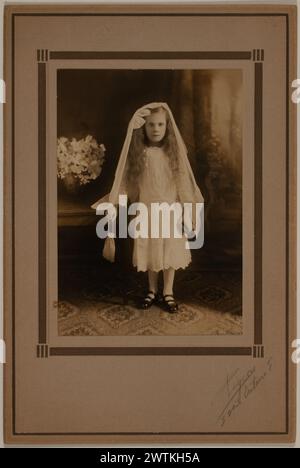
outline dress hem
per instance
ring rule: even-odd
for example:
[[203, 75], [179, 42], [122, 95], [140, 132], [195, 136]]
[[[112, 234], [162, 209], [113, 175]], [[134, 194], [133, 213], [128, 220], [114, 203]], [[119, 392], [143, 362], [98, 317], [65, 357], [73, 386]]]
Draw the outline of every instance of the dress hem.
[[175, 270], [182, 269], [186, 269], [192, 262], [193, 261], [189, 261], [186, 265], [182, 266], [178, 266], [177, 264], [176, 266], [169, 264], [171, 265], [166, 265], [165, 267], [161, 268], [150, 268], [148, 267], [140, 268], [139, 269], [137, 265], [133, 263], [133, 265], [137, 270], [139, 272], [143, 272], [152, 271], [157, 272], [162, 271], [167, 269], [172, 268]]

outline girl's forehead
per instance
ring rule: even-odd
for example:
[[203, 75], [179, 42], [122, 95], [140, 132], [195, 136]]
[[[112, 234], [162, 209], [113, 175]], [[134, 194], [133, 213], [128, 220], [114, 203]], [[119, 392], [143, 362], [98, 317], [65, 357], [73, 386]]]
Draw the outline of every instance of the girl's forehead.
[[148, 116], [147, 116], [146, 120], [149, 121], [161, 121], [161, 120], [165, 121], [166, 119], [166, 113], [163, 111], [158, 111], [153, 113]]

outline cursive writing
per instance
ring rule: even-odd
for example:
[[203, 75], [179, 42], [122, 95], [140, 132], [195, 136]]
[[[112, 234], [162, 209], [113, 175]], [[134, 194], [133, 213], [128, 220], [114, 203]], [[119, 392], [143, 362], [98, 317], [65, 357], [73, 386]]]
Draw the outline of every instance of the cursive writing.
[[226, 380], [219, 391], [218, 394], [222, 393], [224, 397], [225, 403], [217, 417], [217, 422], [223, 427], [227, 421], [232, 415], [250, 396], [266, 378], [272, 369], [272, 357], [266, 361], [266, 365], [262, 370], [258, 370], [255, 365], [251, 366], [247, 371], [243, 373], [238, 369], [226, 375]]

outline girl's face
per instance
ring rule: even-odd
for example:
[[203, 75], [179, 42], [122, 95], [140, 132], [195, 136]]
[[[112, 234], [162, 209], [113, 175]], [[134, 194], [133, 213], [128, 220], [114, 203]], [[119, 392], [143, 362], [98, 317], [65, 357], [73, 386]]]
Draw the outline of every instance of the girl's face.
[[164, 111], [160, 111], [151, 114], [146, 117], [145, 127], [145, 131], [148, 139], [152, 144], [158, 143], [165, 137], [167, 123], [166, 119], [166, 115]]

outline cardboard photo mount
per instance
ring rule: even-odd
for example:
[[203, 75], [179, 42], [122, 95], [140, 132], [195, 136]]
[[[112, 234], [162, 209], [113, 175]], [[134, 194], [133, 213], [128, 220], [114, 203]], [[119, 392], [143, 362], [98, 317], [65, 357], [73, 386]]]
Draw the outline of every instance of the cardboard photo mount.
[[[4, 398], [5, 442], [13, 444], [62, 443], [151, 443], [249, 442], [291, 443], [295, 440], [296, 396], [296, 366], [292, 361], [292, 343], [296, 336], [296, 105], [292, 102], [293, 82], [296, 78], [296, 29], [297, 7], [293, 5], [236, 5], [17, 5], [5, 7], [5, 73], [6, 93], [4, 137], [4, 305], [6, 354]], [[106, 336], [80, 337], [58, 336], [55, 303], [57, 291], [56, 109], [56, 72], [62, 68], [143, 68], [155, 69], [240, 68], [243, 74], [243, 336]]]

